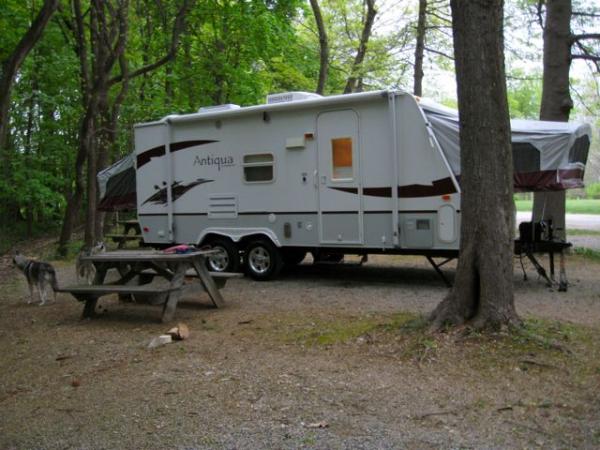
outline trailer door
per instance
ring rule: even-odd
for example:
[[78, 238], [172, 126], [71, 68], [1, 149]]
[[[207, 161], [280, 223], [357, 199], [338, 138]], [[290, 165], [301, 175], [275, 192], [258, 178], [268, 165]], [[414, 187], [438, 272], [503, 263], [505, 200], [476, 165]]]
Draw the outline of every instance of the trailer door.
[[359, 117], [352, 109], [320, 113], [317, 120], [318, 165], [319, 219], [319, 232], [321, 244], [361, 244], [363, 240], [362, 218], [362, 189], [360, 181]]

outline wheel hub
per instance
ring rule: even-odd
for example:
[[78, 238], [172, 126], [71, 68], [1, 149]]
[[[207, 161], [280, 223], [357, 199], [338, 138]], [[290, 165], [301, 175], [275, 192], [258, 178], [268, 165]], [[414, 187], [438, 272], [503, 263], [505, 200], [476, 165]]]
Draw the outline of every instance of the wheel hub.
[[229, 258], [226, 250], [219, 246], [217, 246], [212, 248], [218, 251], [218, 253], [215, 253], [209, 256], [209, 264], [211, 271], [220, 272], [225, 271], [229, 264]]
[[270, 269], [271, 261], [269, 254], [265, 249], [260, 247], [255, 247], [257, 248], [252, 249], [249, 256], [249, 262], [252, 269], [256, 272], [261, 274], [266, 272]]

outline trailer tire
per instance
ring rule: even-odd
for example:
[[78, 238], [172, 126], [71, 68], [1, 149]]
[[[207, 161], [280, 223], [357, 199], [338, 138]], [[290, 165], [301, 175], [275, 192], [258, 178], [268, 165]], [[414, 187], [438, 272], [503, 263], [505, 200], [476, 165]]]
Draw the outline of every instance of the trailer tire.
[[246, 274], [255, 280], [260, 281], [265, 281], [275, 278], [280, 272], [283, 266], [283, 259], [280, 251], [273, 243], [266, 239], [259, 239], [249, 243], [245, 250], [244, 263]]
[[285, 266], [297, 266], [303, 261], [306, 256], [307, 252], [304, 250], [292, 249], [287, 249], [283, 250], [282, 255]]
[[206, 244], [212, 248], [220, 251], [218, 254], [209, 256], [207, 257], [206, 262], [207, 269], [211, 272], [239, 272], [240, 268], [240, 259], [239, 250], [234, 242], [225, 238], [215, 238]]

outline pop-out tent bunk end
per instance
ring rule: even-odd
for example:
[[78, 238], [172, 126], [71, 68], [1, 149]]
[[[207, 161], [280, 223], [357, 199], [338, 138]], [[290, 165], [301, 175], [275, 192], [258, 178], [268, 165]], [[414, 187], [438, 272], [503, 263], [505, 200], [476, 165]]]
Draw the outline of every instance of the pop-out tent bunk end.
[[97, 174], [100, 196], [100, 201], [98, 206], [98, 210], [106, 212], [135, 210], [137, 206], [136, 189], [135, 155], [132, 153]]
[[[514, 188], [516, 192], [553, 191], [584, 187], [583, 178], [588, 156], [592, 132], [589, 124], [570, 122], [555, 122], [517, 119], [511, 121], [511, 134], [514, 174]], [[459, 116], [457, 111], [426, 99], [420, 99], [419, 104], [432, 128], [437, 140], [455, 175], [460, 177], [460, 159]]]

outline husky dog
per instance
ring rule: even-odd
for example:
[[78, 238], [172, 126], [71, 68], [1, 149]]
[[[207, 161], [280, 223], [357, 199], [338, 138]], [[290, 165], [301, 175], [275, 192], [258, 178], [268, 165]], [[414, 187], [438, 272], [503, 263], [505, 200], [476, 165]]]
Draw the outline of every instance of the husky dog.
[[76, 261], [76, 273], [78, 281], [84, 280], [88, 285], [92, 284], [95, 273], [95, 269], [92, 262], [86, 260], [82, 260], [82, 257], [86, 256], [90, 256], [102, 253], [106, 250], [104, 242], [97, 242], [95, 246], [90, 249], [85, 247], [81, 249]]
[[53, 290], [54, 301], [56, 301], [56, 292], [58, 288], [55, 270], [50, 264], [29, 259], [24, 256], [17, 251], [13, 258], [13, 264], [23, 272], [27, 280], [31, 298], [27, 303], [29, 304], [35, 301], [34, 292], [34, 287], [38, 291], [40, 299], [40, 305], [46, 304], [48, 287]]

